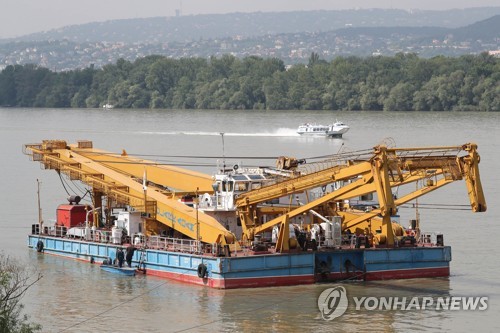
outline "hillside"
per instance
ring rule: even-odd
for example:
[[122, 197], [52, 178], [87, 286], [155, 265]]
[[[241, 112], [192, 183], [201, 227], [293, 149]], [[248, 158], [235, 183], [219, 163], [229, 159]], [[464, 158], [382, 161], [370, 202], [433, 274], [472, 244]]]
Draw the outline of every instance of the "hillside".
[[78, 43], [91, 42], [156, 43], [196, 41], [202, 39], [209, 39], [233, 37], [246, 38], [285, 33], [318, 32], [330, 31], [346, 27], [397, 27], [402, 26], [411, 27], [432, 26], [450, 28], [455, 28], [468, 25], [495, 15], [500, 15], [500, 6], [489, 8], [470, 8], [461, 10], [433, 11], [407, 11], [395, 9], [375, 9], [331, 11], [280, 12], [270, 13], [238, 13], [218, 15], [198, 15], [174, 17], [141, 18], [109, 21], [69, 26], [12, 39], [0, 40], [0, 42], [66, 40]]
[[[194, 57], [208, 58], [212, 56], [220, 57], [225, 54], [231, 54], [240, 58], [255, 56], [267, 58], [279, 58], [286, 64], [307, 63], [312, 51], [317, 53], [321, 59], [329, 61], [340, 56], [362, 56], [381, 55], [390, 56], [400, 53], [414, 53], [427, 59], [438, 55], [455, 56], [500, 50], [500, 14], [460, 28], [438, 27], [416, 27], [412, 26], [358, 27], [343, 24], [341, 28], [322, 31], [304, 31], [260, 34], [267, 27], [258, 27], [256, 22], [253, 23], [255, 35], [244, 37], [240, 35], [214, 38], [198, 38], [194, 40], [163, 42], [164, 38], [168, 35], [168, 31], [158, 31], [157, 35], [149, 35], [146, 42], [110, 42], [106, 39], [121, 39], [127, 36], [134, 40], [146, 32], [138, 28], [131, 32], [126, 28], [128, 21], [117, 21], [124, 24], [123, 29], [112, 33], [104, 34], [101, 41], [91, 41], [89, 35], [73, 26], [83, 36], [87, 36], [90, 41], [78, 42], [79, 38], [40, 40], [42, 41], [26, 41], [18, 40], [0, 44], [0, 70], [9, 65], [32, 63], [58, 71], [63, 71], [92, 66], [99, 68], [107, 64], [114, 63], [121, 58], [131, 61], [150, 55], [161, 55], [176, 59]], [[161, 18], [147, 19], [152, 22], [166, 20]], [[100, 29], [88, 30], [97, 35]], [[246, 14], [236, 14], [233, 18], [239, 17]], [[374, 20], [383, 20], [381, 15]], [[143, 22], [140, 18], [134, 22]], [[180, 29], [177, 38], [182, 34]], [[308, 12], [305, 17], [313, 14]]]
[[481, 39], [492, 40], [500, 38], [500, 15], [496, 15], [492, 17], [461, 28], [455, 29], [453, 33], [454, 33], [456, 39], [461, 40], [474, 40]]

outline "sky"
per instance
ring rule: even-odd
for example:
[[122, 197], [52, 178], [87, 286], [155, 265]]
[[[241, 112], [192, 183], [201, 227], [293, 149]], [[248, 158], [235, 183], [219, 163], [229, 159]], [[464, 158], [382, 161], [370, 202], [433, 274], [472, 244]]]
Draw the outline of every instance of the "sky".
[[347, 0], [203, 0], [0, 0], [0, 38], [16, 37], [31, 33], [55, 29], [70, 25], [130, 18], [140, 18], [164, 16], [175, 16], [177, 10], [181, 10], [182, 15], [210, 14], [240, 12], [261, 12], [307, 10], [334, 10], [364, 8], [385, 8], [442, 10], [447, 9], [492, 6], [500, 6], [500, 0]]

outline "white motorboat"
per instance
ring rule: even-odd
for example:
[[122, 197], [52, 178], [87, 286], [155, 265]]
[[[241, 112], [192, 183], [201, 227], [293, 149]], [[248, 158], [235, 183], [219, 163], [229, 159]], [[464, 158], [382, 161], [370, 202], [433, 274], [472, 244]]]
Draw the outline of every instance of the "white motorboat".
[[330, 125], [325, 125], [313, 124], [307, 123], [299, 126], [297, 132], [298, 134], [303, 135], [325, 136], [334, 137], [340, 137], [344, 134], [349, 130], [349, 126], [340, 121], [336, 121], [336, 122]]

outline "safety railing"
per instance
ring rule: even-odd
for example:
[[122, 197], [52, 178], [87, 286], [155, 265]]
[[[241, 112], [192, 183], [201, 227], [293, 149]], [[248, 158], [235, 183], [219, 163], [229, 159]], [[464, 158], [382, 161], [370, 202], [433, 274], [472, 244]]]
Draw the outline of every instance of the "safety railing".
[[185, 252], [194, 253], [201, 252], [201, 242], [195, 240], [187, 239], [172, 238], [157, 236], [151, 236], [146, 239], [146, 244], [145, 244], [148, 248], [168, 250], [170, 251]]

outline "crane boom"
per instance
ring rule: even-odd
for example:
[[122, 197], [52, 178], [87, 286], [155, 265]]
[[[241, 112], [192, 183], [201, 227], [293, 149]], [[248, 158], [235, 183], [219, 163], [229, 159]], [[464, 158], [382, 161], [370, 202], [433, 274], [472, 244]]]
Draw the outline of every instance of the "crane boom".
[[[156, 182], [161, 185], [172, 178], [173, 170], [155, 166], [153, 162], [145, 161], [141, 164], [134, 160], [129, 165], [130, 157], [123, 156], [123, 160], [128, 163], [117, 163], [121, 158], [109, 154], [97, 153], [93, 149], [67, 145], [63, 142], [47, 141], [41, 144], [25, 145], [26, 152], [32, 156], [33, 160], [39, 161], [48, 169], [53, 169], [66, 174], [72, 179], [77, 179], [93, 187], [94, 191], [99, 191], [121, 203], [126, 204], [143, 213], [147, 216], [193, 239], [197, 239], [198, 233], [204, 243], [234, 243], [236, 237], [212, 217], [202, 213], [197, 214], [196, 209], [181, 203], [171, 194], [155, 187], [149, 187], [145, 190], [141, 181], [138, 176], [143, 173], [143, 163], [149, 171], [148, 178], [152, 173]], [[176, 182], [197, 185], [193, 180], [204, 180], [208, 179], [201, 174], [176, 169], [175, 174]], [[103, 163], [103, 156], [106, 156]]]
[[197, 187], [200, 192], [209, 192], [213, 191], [212, 185], [213, 181], [212, 176], [198, 172], [165, 164], [132, 157], [128, 155], [125, 151], [120, 155], [113, 154], [105, 151], [92, 148], [80, 148], [76, 145], [70, 145], [71, 151], [75, 152], [92, 160], [110, 168], [137, 178], [142, 178], [146, 172], [147, 180], [156, 184], [167, 186], [172, 189], [184, 191], [194, 191]]
[[[350, 160], [344, 165], [335, 165], [315, 173], [303, 175], [284, 182], [274, 184], [246, 194], [239, 197], [237, 203], [241, 220], [245, 222], [244, 231], [248, 239], [252, 239], [255, 234], [265, 231], [284, 222], [283, 215], [261, 224], [255, 223], [258, 210], [258, 204], [275, 198], [300, 192], [336, 181], [354, 179], [351, 183], [302, 206], [291, 210], [285, 214], [287, 220], [305, 213], [318, 206], [332, 201], [341, 201], [376, 192], [379, 202], [379, 208], [369, 213], [348, 216], [341, 211], [336, 212], [344, 217], [343, 230], [351, 228], [370, 221], [377, 216], [381, 216], [383, 233], [390, 246], [394, 241], [393, 229], [391, 225], [391, 215], [395, 214], [398, 206], [408, 202], [457, 180], [465, 179], [473, 212], [482, 212], [486, 210], [486, 204], [479, 176], [477, 145], [473, 144], [466, 144], [461, 146], [420, 148], [388, 148], [384, 146], [375, 147], [372, 155], [365, 159]], [[391, 188], [425, 180], [422, 187], [397, 200], [393, 196]], [[468, 152], [466, 156], [457, 156], [460, 151]]]

